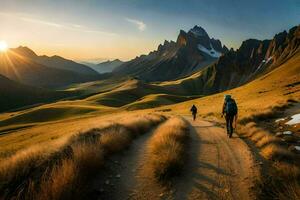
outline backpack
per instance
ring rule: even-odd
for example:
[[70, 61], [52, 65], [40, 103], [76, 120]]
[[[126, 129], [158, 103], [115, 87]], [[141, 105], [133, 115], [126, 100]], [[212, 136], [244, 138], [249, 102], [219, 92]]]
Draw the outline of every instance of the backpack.
[[236, 102], [232, 99], [228, 99], [230, 100], [227, 100], [225, 109], [225, 113], [231, 115], [236, 115], [237, 113], [238, 108], [237, 107]]

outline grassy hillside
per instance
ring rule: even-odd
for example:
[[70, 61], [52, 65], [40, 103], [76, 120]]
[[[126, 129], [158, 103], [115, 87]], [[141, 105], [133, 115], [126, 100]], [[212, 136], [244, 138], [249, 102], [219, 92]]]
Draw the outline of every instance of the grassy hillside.
[[208, 66], [202, 70], [193, 74], [193, 75], [180, 79], [173, 81], [167, 81], [156, 84], [167, 90], [176, 92], [181, 94], [188, 95], [194, 95], [205, 94], [210, 92], [213, 86], [213, 82], [215, 77], [215, 73], [216, 73], [214, 68], [210, 66]]
[[97, 102], [98, 104], [113, 107], [120, 107], [131, 103], [138, 100], [143, 97], [147, 95], [153, 94], [164, 93], [168, 93], [168, 91], [158, 86], [147, 84], [135, 79], [131, 79], [122, 84], [121, 86], [113, 90], [96, 95], [90, 97], [86, 99], [88, 101]]
[[69, 91], [76, 92], [80, 93], [82, 95], [86, 95], [86, 96], [100, 93], [107, 92], [111, 91], [123, 85], [128, 79], [127, 77], [113, 77], [109, 78], [102, 80], [90, 82], [85, 83], [73, 84], [65, 88], [65, 91]]
[[136, 101], [125, 106], [127, 110], [134, 110], [151, 108], [155, 108], [160, 106], [169, 105], [185, 101], [197, 98], [200, 96], [183, 96], [167, 94], [150, 94]]
[[99, 105], [95, 105], [91, 103], [85, 101], [79, 100], [74, 101], [63, 101], [55, 103], [43, 105], [21, 111], [11, 113], [3, 114], [1, 118], [0, 125], [0, 132], [26, 127], [39, 124], [52, 122], [55, 121], [72, 119], [85, 117], [89, 116], [93, 114], [103, 114], [107, 112], [113, 112], [114, 109], [109, 107]]

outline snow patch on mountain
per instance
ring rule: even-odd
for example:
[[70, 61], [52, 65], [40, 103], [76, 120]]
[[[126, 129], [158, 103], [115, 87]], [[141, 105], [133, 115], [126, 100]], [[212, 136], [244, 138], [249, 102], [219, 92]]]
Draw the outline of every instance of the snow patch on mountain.
[[272, 56], [267, 59], [262, 60], [262, 61], [255, 71], [254, 73], [255, 73], [259, 70], [260, 70], [261, 67], [267, 64], [272, 60]]
[[192, 33], [196, 36], [205, 36], [205, 32], [197, 30], [191, 30], [191, 34]]
[[211, 50], [210, 48], [210, 50], [203, 46], [204, 45], [198, 44], [198, 49], [203, 52], [207, 54], [212, 57], [217, 58], [218, 58], [223, 54], [219, 52], [214, 49], [210, 43]]

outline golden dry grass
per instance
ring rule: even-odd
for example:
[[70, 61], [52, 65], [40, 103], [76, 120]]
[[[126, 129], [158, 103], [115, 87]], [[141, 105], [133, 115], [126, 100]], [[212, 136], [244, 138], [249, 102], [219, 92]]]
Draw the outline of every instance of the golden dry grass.
[[239, 131], [239, 134], [243, 135], [249, 138], [260, 150], [261, 155], [265, 158], [270, 160], [277, 161], [282, 161], [284, 160], [289, 161], [293, 161], [294, 157], [293, 153], [289, 151], [282, 145], [282, 141], [278, 138], [272, 134], [260, 128], [256, 127], [255, 122], [250, 122], [252, 123], [246, 124], [247, 125], [241, 127]]
[[76, 166], [74, 160], [69, 159], [63, 160], [61, 164], [54, 166], [50, 173], [43, 176], [38, 186], [35, 182], [31, 181], [28, 191], [25, 198], [31, 199], [35, 199], [40, 200], [47, 199], [51, 200], [60, 199], [70, 199], [73, 195], [72, 193], [76, 187], [77, 173]]
[[189, 126], [187, 122], [181, 118], [175, 118], [170, 119], [160, 126], [155, 132], [153, 136], [150, 140], [148, 146], [148, 151], [149, 159], [148, 157], [149, 166], [155, 178], [159, 180], [163, 180], [179, 173], [183, 167], [185, 159], [184, 159], [186, 152], [186, 141], [188, 137], [189, 131]]
[[262, 181], [259, 185], [260, 189], [262, 189], [263, 190], [260, 196], [259, 195], [259, 199], [263, 199], [294, 200], [298, 200], [300, 197], [300, 183], [299, 185], [300, 171], [298, 165], [282, 162], [277, 162], [274, 164], [275, 168], [271, 169], [270, 168], [269, 176]]
[[102, 147], [109, 153], [112, 153], [120, 151], [126, 148], [131, 142], [133, 138], [132, 137], [131, 133], [126, 127], [118, 125], [115, 125], [105, 130], [104, 131], [99, 139], [99, 142]]
[[260, 151], [260, 154], [266, 159], [274, 161], [272, 164], [272, 168], [274, 171], [270, 170], [268, 179], [263, 179], [259, 186], [263, 191], [262, 199], [280, 199], [278, 200], [292, 199], [293, 200], [300, 199], [300, 183], [299, 185], [300, 174], [299, 161], [297, 161], [296, 156], [286, 148], [281, 140], [272, 134], [262, 129], [257, 127], [255, 122], [251, 122], [241, 127], [239, 133], [249, 138], [257, 147]]
[[[1, 183], [0, 188], [1, 198], [34, 199], [66, 199], [75, 198], [79, 199], [83, 197], [87, 181], [100, 171], [107, 155], [121, 151], [130, 144], [134, 136], [144, 132], [136, 133], [131, 130], [139, 130], [148, 131], [154, 125], [166, 119], [157, 115], [146, 115], [144, 116], [136, 116], [136, 118], [126, 119], [126, 126], [121, 124], [112, 124], [106, 127], [98, 129], [92, 129], [88, 131], [75, 134], [59, 142], [49, 142], [48, 146], [32, 147], [17, 153], [0, 164], [0, 179]], [[129, 123], [132, 129], [126, 128]]]
[[48, 167], [51, 167], [61, 160], [68, 156], [69, 152], [65, 145], [67, 141], [65, 138], [60, 140], [53, 143], [49, 143], [48, 146], [33, 146], [25, 150], [23, 150], [12, 156], [4, 161], [1, 162], [0, 167], [0, 183], [1, 181], [0, 189], [0, 193], [5, 196], [10, 195], [14, 192], [13, 189], [18, 187], [21, 185], [24, 187], [28, 187], [28, 183], [27, 178], [34, 176], [42, 176], [43, 171], [47, 170]]
[[138, 117], [132, 120], [131, 120], [128, 118], [121, 120], [121, 123], [133, 133], [134, 133], [135, 136], [142, 132], [149, 129], [152, 126], [156, 125], [161, 122], [167, 119], [166, 118], [166, 117], [162, 115], [154, 114], [150, 114], [152, 115], [147, 115], [143, 117], [139, 118]]

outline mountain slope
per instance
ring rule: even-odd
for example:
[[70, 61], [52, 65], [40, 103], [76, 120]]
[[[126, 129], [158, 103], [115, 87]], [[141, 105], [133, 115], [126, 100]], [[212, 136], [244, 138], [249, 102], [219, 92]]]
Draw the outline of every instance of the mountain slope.
[[161, 109], [169, 109], [176, 110], [177, 113], [184, 114], [188, 114], [191, 104], [196, 104], [198, 108], [199, 114], [209, 115], [214, 114], [219, 117], [221, 112], [225, 93], [226, 94], [231, 94], [235, 99], [239, 107], [239, 119], [254, 114], [270, 111], [271, 108], [277, 105], [285, 104], [289, 100], [295, 100], [299, 102], [300, 98], [300, 51], [285, 62], [270, 72], [242, 86], [229, 90], [224, 91], [224, 92], [206, 96], [202, 98], [173, 105], [164, 107]]
[[14, 81], [10, 80], [4, 76], [0, 75], [0, 112], [9, 110], [15, 108], [33, 104], [44, 102], [49, 102], [59, 98], [66, 97], [68, 94], [65, 92], [53, 92], [46, 90], [23, 85]]
[[71, 60], [66, 59], [59, 56], [54, 56], [50, 57], [45, 55], [41, 56], [39, 56], [33, 51], [27, 47], [23, 47], [21, 46], [19, 47], [11, 50], [20, 55], [31, 59], [37, 63], [49, 67], [65, 70], [67, 70], [80, 74], [85, 75], [96, 76], [97, 72], [89, 67], [82, 64], [77, 63]]
[[9, 50], [8, 52], [0, 54], [0, 73], [10, 79], [21, 83], [38, 87], [53, 88], [65, 86], [74, 83], [84, 82], [98, 79], [100, 76], [92, 76], [81, 74], [76, 73], [72, 71], [59, 69], [50, 67], [43, 65], [37, 63], [31, 59], [23, 55], [17, 54], [16, 52]]
[[115, 60], [103, 62], [96, 65], [90, 67], [99, 73], [107, 73], [111, 72], [115, 69], [123, 64], [124, 62], [120, 61], [122, 60], [116, 59]]
[[220, 41], [209, 37], [205, 30], [200, 27], [196, 26], [188, 32], [181, 30], [176, 42], [172, 41], [165, 41], [164, 44], [159, 45], [157, 50], [152, 52], [147, 55], [143, 55], [123, 64], [114, 70], [115, 73], [126, 75], [134, 76], [146, 81], [159, 81], [172, 80], [189, 75], [198, 70], [214, 62], [224, 53], [228, 51], [227, 47], [221, 45]]

